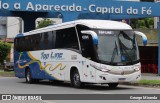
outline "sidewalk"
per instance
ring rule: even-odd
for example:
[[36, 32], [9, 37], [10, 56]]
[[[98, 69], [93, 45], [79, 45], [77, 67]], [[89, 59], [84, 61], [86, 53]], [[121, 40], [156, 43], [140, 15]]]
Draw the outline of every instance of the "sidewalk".
[[142, 73], [141, 81], [142, 80], [160, 80], [160, 76], [157, 75], [159, 74], [146, 73]]

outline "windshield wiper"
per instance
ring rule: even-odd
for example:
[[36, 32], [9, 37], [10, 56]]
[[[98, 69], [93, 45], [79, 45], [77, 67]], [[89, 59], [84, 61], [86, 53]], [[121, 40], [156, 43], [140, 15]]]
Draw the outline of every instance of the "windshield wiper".
[[112, 64], [114, 60], [115, 56], [115, 53], [116, 51], [118, 56], [118, 49], [117, 51], [118, 47], [117, 49], [117, 44], [115, 40], [115, 47], [113, 52], [112, 55], [110, 64]]
[[[127, 55], [133, 65], [133, 60], [132, 59], [128, 53], [125, 46], [118, 37], [120, 46], [122, 49], [120, 50], [122, 50], [126, 53], [124, 54], [128, 54]], [[122, 55], [122, 54], [121, 53], [121, 55]]]

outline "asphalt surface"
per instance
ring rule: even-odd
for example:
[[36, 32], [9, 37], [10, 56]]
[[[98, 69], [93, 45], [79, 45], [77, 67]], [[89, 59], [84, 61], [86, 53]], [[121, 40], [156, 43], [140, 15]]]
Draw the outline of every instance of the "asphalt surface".
[[[25, 79], [21, 79], [14, 77], [0, 77], [0, 94], [160, 94], [160, 88], [154, 88], [138, 87], [132, 86], [120, 85], [115, 89], [111, 89], [106, 85], [88, 85], [85, 87], [81, 89], [78, 89], [71, 87], [69, 83], [63, 83], [55, 84], [48, 81], [41, 81], [40, 83], [36, 84], [29, 84], [25, 83]], [[33, 101], [33, 103], [76, 103], [89, 103], [89, 102], [89, 101], [54, 101]], [[22, 101], [4, 101], [0, 101], [0, 103], [22, 103]], [[106, 101], [100, 101], [102, 102], [96, 101], [90, 101], [93, 103], [106, 103]], [[23, 103], [32, 103], [32, 101], [23, 101]], [[131, 102], [123, 101], [121, 102], [126, 103], [133, 103], [130, 101]], [[136, 103], [145, 103], [143, 102], [133, 102]], [[108, 103], [116, 103], [112, 101], [111, 101]], [[152, 102], [150, 101], [146, 101], [150, 103]], [[120, 101], [117, 102], [121, 103]], [[156, 103], [156, 102], [155, 100], [154, 103]]]

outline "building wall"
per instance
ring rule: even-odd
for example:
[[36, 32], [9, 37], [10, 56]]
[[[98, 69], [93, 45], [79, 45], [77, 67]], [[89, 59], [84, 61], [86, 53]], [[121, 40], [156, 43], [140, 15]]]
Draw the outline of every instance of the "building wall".
[[7, 38], [12, 38], [16, 36], [19, 32], [20, 30], [19, 26], [20, 26], [19, 18], [17, 17], [8, 17], [7, 20]]
[[0, 38], [5, 38], [5, 37], [7, 33], [6, 24], [7, 22], [6, 17], [0, 17]]
[[18, 34], [20, 30], [19, 25], [20, 27], [19, 18], [15, 17], [0, 17], [0, 38], [7, 38], [5, 37], [9, 38], [13, 38]]
[[7, 34], [6, 25], [7, 24], [1, 24], [0, 27], [0, 34], [1, 36], [5, 36]]

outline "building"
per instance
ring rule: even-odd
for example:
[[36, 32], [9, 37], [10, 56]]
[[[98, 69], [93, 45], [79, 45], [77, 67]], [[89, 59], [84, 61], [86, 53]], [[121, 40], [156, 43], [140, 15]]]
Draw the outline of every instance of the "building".
[[18, 33], [22, 33], [23, 31], [23, 25], [22, 27], [23, 23], [23, 20], [21, 18], [17, 17], [7, 17], [7, 38], [14, 38]]
[[7, 33], [7, 25], [6, 27], [7, 23], [7, 19], [6, 21], [7, 18], [3, 17], [0, 17], [0, 39], [3, 38], [5, 38]]
[[[1, 39], [6, 38], [14, 38], [17, 34], [25, 32], [22, 30], [24, 30], [23, 25], [23, 23], [24, 23], [22, 19], [18, 17], [0, 17], [0, 37]], [[58, 18], [48, 18], [50, 19], [56, 22], [53, 23], [57, 24], [58, 23], [62, 23], [62, 19]], [[38, 25], [39, 21], [43, 20], [43, 18], [38, 18], [35, 22], [36, 26]]]
[[0, 37], [1, 39], [6, 38], [14, 38], [16, 34], [18, 34], [20, 31], [20, 21], [19, 23], [20, 18], [16, 17], [0, 17]]

